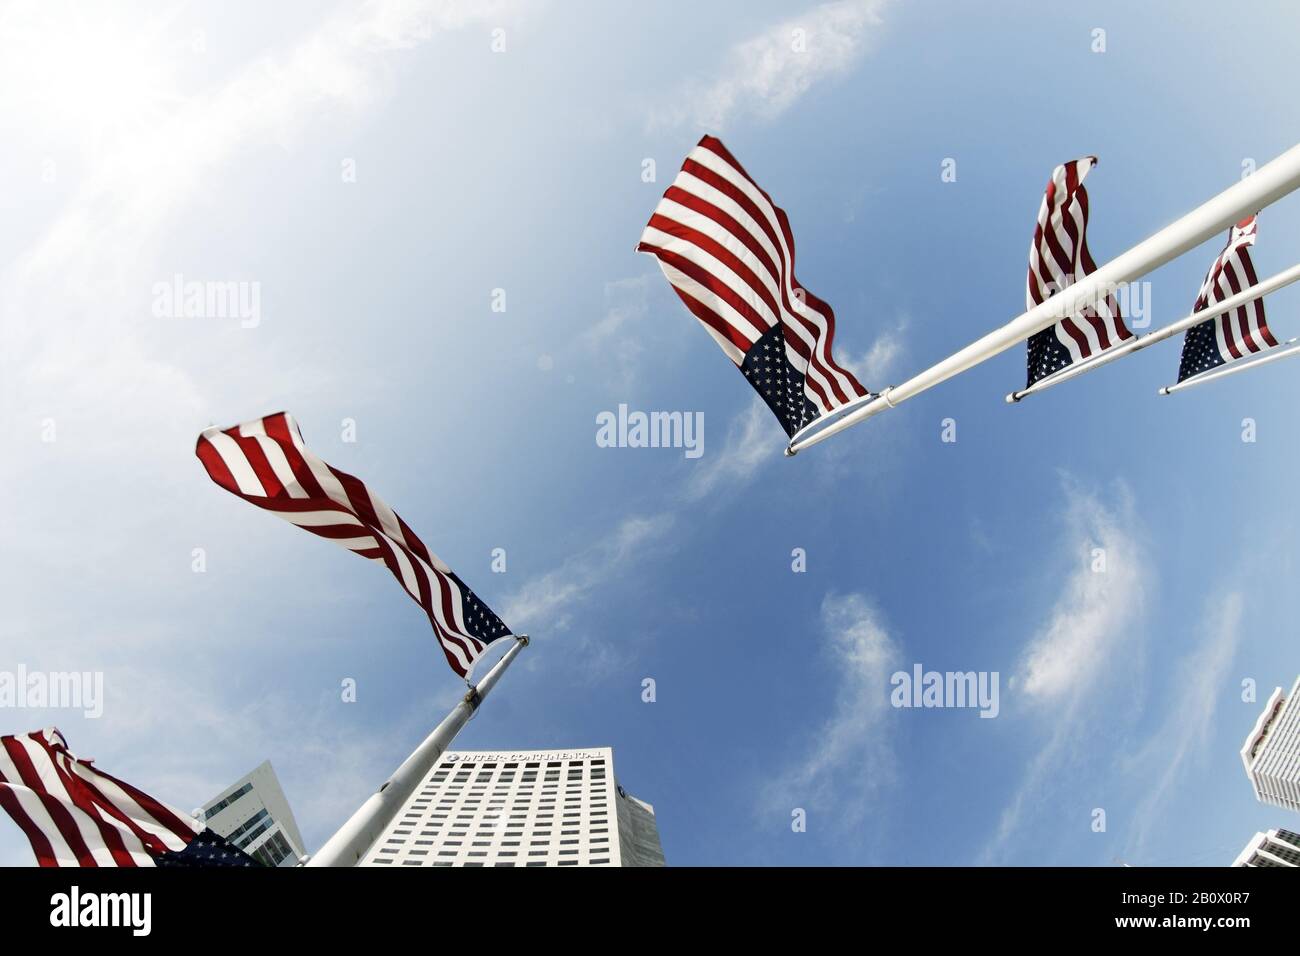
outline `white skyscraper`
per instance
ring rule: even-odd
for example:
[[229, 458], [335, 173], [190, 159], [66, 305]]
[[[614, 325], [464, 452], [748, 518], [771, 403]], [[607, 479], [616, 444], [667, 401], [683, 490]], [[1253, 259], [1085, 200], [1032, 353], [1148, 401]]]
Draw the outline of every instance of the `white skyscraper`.
[[1300, 676], [1287, 697], [1280, 686], [1274, 691], [1242, 748], [1241, 755], [1246, 771], [1258, 800], [1283, 808], [1300, 811]]
[[652, 806], [627, 794], [615, 779], [611, 747], [582, 750], [448, 752], [442, 757], [361, 862], [363, 866], [665, 866]]
[[196, 814], [204, 824], [267, 866], [294, 866], [305, 852], [301, 834], [271, 764], [266, 761], [203, 806]]
[[1232, 864], [1237, 867], [1300, 867], [1300, 834], [1284, 829], [1275, 829], [1264, 833], [1257, 833]]

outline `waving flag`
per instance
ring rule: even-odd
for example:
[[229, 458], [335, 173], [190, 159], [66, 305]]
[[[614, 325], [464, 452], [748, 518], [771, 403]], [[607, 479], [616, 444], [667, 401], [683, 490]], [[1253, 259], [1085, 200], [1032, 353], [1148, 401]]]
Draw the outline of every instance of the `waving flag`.
[[788, 219], [716, 138], [706, 135], [689, 155], [649, 221], [637, 249], [657, 257], [665, 275], [685, 305], [750, 382], [790, 435], [821, 416], [869, 393], [852, 374], [837, 363], [832, 355], [835, 321], [831, 308], [799, 284], [794, 273], [794, 242]]
[[424, 609], [451, 667], [464, 678], [491, 643], [512, 636], [505, 624], [442, 562], [430, 552], [404, 521], [360, 480], [330, 466], [306, 448], [295, 420], [283, 412], [226, 429], [208, 428], [199, 436], [196, 453], [212, 480], [235, 495], [290, 522], [366, 558], [384, 563], [409, 595]]
[[[1082, 183], [1097, 161], [1096, 157], [1085, 157], [1056, 167], [1046, 189], [1030, 249], [1025, 306], [1031, 309], [1097, 269], [1088, 249], [1086, 239], [1089, 212], [1087, 192]], [[1132, 337], [1124, 322], [1117, 302], [1111, 293], [1095, 309], [1090, 307], [1030, 337], [1028, 341], [1028, 385]]]
[[71, 754], [60, 731], [51, 728], [33, 733], [0, 737], [0, 805], [26, 834], [41, 867], [158, 867], [261, 866], [257, 861], [202, 824]]
[[[1185, 337], [1178, 375], [1179, 382], [1208, 370], [1279, 345], [1266, 324], [1263, 298], [1257, 298], [1232, 312], [1208, 320], [1188, 330]], [[1213, 262], [1200, 288], [1193, 310], [1198, 312], [1258, 283], [1249, 250], [1255, 244], [1257, 228], [1256, 217], [1251, 216], [1231, 228], [1225, 248]]]

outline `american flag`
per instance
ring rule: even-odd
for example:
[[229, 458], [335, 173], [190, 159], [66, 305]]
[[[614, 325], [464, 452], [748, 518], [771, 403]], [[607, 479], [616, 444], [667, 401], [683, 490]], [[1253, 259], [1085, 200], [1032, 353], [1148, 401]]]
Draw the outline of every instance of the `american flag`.
[[[1089, 156], [1057, 166], [1046, 188], [1029, 253], [1025, 307], [1032, 308], [1097, 269], [1088, 250], [1086, 236], [1089, 212], [1088, 197], [1082, 182], [1097, 162], [1096, 157]], [[1028, 371], [1027, 386], [1074, 363], [1106, 350], [1133, 336], [1125, 325], [1114, 293], [1109, 293], [1096, 309], [1089, 307], [1030, 337], [1028, 341]]]
[[656, 256], [665, 275], [685, 305], [749, 381], [791, 436], [818, 417], [869, 393], [854, 375], [836, 362], [832, 354], [835, 320], [831, 307], [800, 285], [794, 274], [794, 241], [786, 213], [759, 187], [718, 139], [706, 135], [689, 155], [649, 221], [636, 249]]
[[196, 453], [212, 480], [233, 494], [300, 527], [366, 558], [384, 563], [409, 595], [424, 609], [452, 669], [464, 678], [491, 643], [512, 636], [508, 628], [451, 569], [432, 553], [401, 518], [359, 479], [332, 467], [307, 449], [295, 420], [282, 412], [225, 429], [207, 428], [198, 439]]
[[0, 805], [25, 833], [41, 867], [196, 867], [219, 866], [249, 867], [262, 865], [201, 823], [71, 754], [60, 731], [50, 728], [28, 734], [0, 736]]
[[[1232, 312], [1210, 319], [1188, 330], [1185, 337], [1178, 375], [1179, 382], [1210, 369], [1279, 345], [1266, 324], [1263, 297], [1255, 299]], [[1256, 217], [1252, 216], [1231, 227], [1226, 246], [1210, 267], [1199, 291], [1193, 310], [1198, 312], [1254, 285], [1258, 282], [1249, 251], [1256, 241], [1257, 226]]]

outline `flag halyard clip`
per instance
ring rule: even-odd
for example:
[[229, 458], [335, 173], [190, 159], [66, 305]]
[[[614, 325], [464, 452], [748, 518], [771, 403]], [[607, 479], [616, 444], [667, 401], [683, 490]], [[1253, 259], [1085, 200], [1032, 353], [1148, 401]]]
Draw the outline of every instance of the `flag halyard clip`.
[[1175, 394], [1187, 388], [1197, 386], [1213, 380], [1231, 375], [1284, 358], [1300, 354], [1300, 337], [1293, 337], [1277, 346], [1244, 358], [1199, 373], [1172, 385], [1159, 388], [1156, 394], [1163, 396]]
[[852, 412], [864, 406], [872, 404], [881, 399], [888, 408], [897, 407], [886, 396], [895, 386], [887, 386], [879, 392], [870, 392], [810, 422], [790, 437], [784, 452], [784, 457], [793, 457], [800, 451], [794, 445], [812, 435], [819, 434], [826, 427], [846, 417]]

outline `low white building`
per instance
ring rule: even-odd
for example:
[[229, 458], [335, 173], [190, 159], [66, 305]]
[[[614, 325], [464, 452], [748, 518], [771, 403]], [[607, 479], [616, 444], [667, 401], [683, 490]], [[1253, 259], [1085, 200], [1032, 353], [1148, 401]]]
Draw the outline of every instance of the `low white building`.
[[612, 747], [578, 750], [445, 752], [361, 862], [365, 866], [665, 866], [652, 806], [626, 793], [615, 779]]

